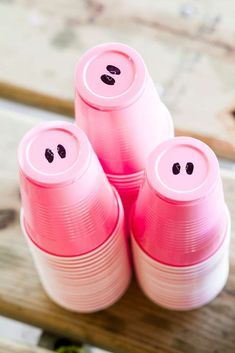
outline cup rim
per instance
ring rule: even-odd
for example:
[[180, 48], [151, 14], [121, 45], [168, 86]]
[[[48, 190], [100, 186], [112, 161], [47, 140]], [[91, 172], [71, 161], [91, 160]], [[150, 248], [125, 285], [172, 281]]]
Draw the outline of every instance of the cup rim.
[[53, 263], [55, 267], [67, 268], [68, 266], [73, 269], [79, 268], [82, 269], [85, 265], [85, 267], [94, 265], [94, 263], [98, 261], [102, 261], [108, 257], [108, 258], [113, 259], [119, 252], [116, 247], [120, 247], [119, 237], [115, 233], [115, 237], [112, 238], [108, 244], [106, 244], [107, 246], [102, 248], [100, 252], [94, 253], [89, 257], [88, 256], [82, 259], [81, 258], [80, 256], [67, 257], [64, 256], [48, 257], [48, 253], [47, 253], [35, 244], [29, 236], [27, 236], [27, 240], [30, 244], [34, 244], [36, 250], [34, 250], [39, 252], [41, 256], [43, 256], [47, 259], [48, 263]]
[[120, 182], [124, 182], [135, 181], [133, 182], [138, 181], [142, 179], [145, 173], [145, 171], [143, 170], [140, 171], [135, 173], [129, 174], [112, 174], [106, 173], [107, 178], [110, 180]]

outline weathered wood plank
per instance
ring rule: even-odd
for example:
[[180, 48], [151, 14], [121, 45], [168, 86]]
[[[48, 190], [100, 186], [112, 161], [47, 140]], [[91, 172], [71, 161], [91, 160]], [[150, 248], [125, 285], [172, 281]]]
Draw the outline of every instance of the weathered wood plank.
[[[118, 353], [210, 353], [214, 352], [227, 353], [234, 353], [235, 345], [235, 259], [234, 255], [235, 247], [235, 235], [233, 230], [231, 249], [231, 268], [229, 280], [225, 289], [217, 299], [202, 309], [184, 313], [169, 311], [154, 305], [143, 295], [135, 281], [133, 281], [127, 293], [117, 304], [102, 312], [90, 315], [70, 313], [59, 307], [48, 299], [41, 286], [19, 226], [18, 216], [20, 204], [16, 161], [15, 157], [17, 144], [23, 133], [39, 120], [6, 112], [0, 112], [0, 120], [4, 127], [1, 131], [0, 148], [1, 173], [0, 180], [0, 313], [7, 316], [38, 326], [50, 332], [69, 337], [74, 340], [85, 341]], [[235, 176], [228, 173], [223, 178], [226, 198], [233, 220], [235, 219]]]
[[87, 48], [104, 41], [122, 41], [135, 47], [143, 55], [155, 82], [163, 87], [163, 98], [172, 112], [178, 134], [194, 134], [209, 143], [220, 156], [235, 159], [235, 121], [234, 117], [235, 103], [235, 85], [234, 64], [235, 54], [234, 38], [235, 32], [234, 17], [235, 7], [233, 2], [228, 0], [219, 3], [214, 0], [199, 1], [167, 0], [162, 1], [149, 0], [147, 7], [145, 1], [120, 1], [108, 0], [70, 1], [69, 6], [65, 0], [59, 0], [55, 2], [13, 0], [0, 2], [1, 35], [0, 40], [0, 96], [23, 102], [66, 114], [73, 115], [73, 74], [76, 61]]
[[29, 346], [21, 344], [11, 341], [0, 338], [0, 353], [51, 353], [53, 352], [46, 349], [41, 348], [32, 346]]
[[[120, 0], [117, 5], [114, 0], [108, 2], [104, 0], [98, 2], [108, 16], [109, 15], [117, 20], [121, 18], [126, 20], [135, 21], [147, 27], [156, 28], [162, 31], [173, 33], [180, 37], [186, 37], [194, 41], [233, 51], [235, 48], [234, 40], [235, 28], [234, 24], [235, 6], [233, 2], [229, 0], [218, 2], [214, 0], [190, 0], [186, 1], [182, 0], [163, 0], [157, 1], [153, 0], [149, 0], [147, 4], [143, 1], [137, 1], [139, 2]], [[97, 2], [92, 1], [93, 7]]]

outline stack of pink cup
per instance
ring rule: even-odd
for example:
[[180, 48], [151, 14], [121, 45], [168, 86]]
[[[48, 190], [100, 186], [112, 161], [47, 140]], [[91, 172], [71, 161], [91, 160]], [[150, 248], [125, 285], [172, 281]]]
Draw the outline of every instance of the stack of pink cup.
[[133, 49], [124, 44], [116, 43], [106, 43], [93, 48], [86, 52], [78, 63], [75, 81], [76, 89], [75, 104], [76, 122], [86, 132], [110, 182], [119, 191], [127, 218], [131, 207], [137, 196], [143, 177], [147, 156], [159, 143], [173, 136], [173, 126], [170, 114], [160, 99], [141, 56]]
[[157, 147], [150, 155], [147, 163], [145, 180], [141, 189], [132, 214], [131, 227], [134, 262], [138, 280], [145, 294], [155, 302], [170, 309], [185, 310], [196, 308], [205, 304], [214, 298], [222, 289], [227, 279], [229, 267], [229, 257], [230, 217], [224, 201], [223, 189], [220, 175], [218, 162], [215, 155], [209, 147], [200, 141], [189, 137], [177, 137], [164, 142]]
[[146, 295], [155, 302], [170, 309], [185, 310], [197, 308], [213, 299], [222, 289], [227, 279], [229, 267], [228, 257], [230, 232], [230, 216], [225, 204], [218, 162], [214, 154], [207, 145], [195, 139], [186, 137], [173, 138], [173, 126], [170, 114], [160, 99], [142, 58], [134, 49], [120, 43], [108, 43], [92, 48], [81, 58], [76, 71], [76, 95], [75, 100], [76, 122], [85, 132], [71, 123], [53, 122], [43, 124], [29, 131], [22, 140], [18, 152], [22, 201], [21, 224], [44, 288], [53, 301], [67, 309], [80, 312], [94, 312], [105, 308], [116, 302], [127, 289], [131, 275], [126, 222], [131, 214], [130, 225], [134, 264], [139, 283]]
[[18, 153], [20, 172], [20, 181], [22, 201], [22, 209], [21, 224], [36, 264], [43, 286], [50, 297], [58, 304], [70, 310], [82, 312], [91, 312], [103, 309], [117, 301], [127, 288], [130, 280], [130, 268], [126, 234], [124, 228], [124, 215], [122, 205], [117, 193], [110, 185], [98, 160], [87, 138], [82, 130], [70, 123], [60, 122], [52, 122], [38, 126], [27, 133], [21, 142]]

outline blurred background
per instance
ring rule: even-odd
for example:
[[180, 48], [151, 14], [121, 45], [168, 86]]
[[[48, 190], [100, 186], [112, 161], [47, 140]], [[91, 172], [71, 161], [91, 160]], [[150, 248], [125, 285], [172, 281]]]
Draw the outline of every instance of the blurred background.
[[[234, 170], [235, 146], [235, 2], [231, 0], [217, 1], [213, 0], [77, 0], [0, 0], [0, 158], [1, 162], [0, 173], [4, 180], [18, 177], [15, 159], [6, 158], [6, 147], [15, 152], [19, 139], [27, 129], [42, 119], [73, 118], [74, 72], [76, 62], [86, 49], [103, 42], [112, 41], [125, 42], [141, 53], [152, 76], [161, 97], [172, 113], [177, 135], [188, 135], [196, 137], [208, 143], [221, 159], [222, 165]], [[42, 334], [41, 330], [17, 323], [0, 317], [0, 335], [35, 344], [39, 342]]]
[[231, 0], [218, 1], [214, 0], [79, 0], [56, 0], [52, 1], [40, 0], [0, 0], [0, 97], [73, 117], [74, 69], [76, 62], [85, 50], [99, 43], [110, 41], [120, 41], [132, 46], [141, 53], [164, 101], [172, 113], [178, 134], [190, 134], [203, 139], [212, 146], [219, 156], [233, 159], [235, 155], [235, 103], [234, 99], [235, 81], [234, 63], [235, 49], [235, 3]]

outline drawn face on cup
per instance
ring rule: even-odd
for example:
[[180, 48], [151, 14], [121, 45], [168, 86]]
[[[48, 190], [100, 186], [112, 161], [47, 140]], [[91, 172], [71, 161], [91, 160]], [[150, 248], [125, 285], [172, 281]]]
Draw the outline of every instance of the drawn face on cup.
[[133, 82], [135, 74], [135, 68], [132, 59], [128, 55], [120, 51], [110, 50], [106, 49], [94, 58], [88, 63], [83, 76], [86, 81], [86, 85], [89, 90], [94, 94], [101, 97], [112, 97], [119, 96], [126, 93], [131, 86]]
[[172, 146], [164, 152], [162, 154], [159, 158], [156, 164], [156, 172], [160, 178], [161, 182], [166, 188], [170, 189], [175, 192], [189, 192], [194, 190], [200, 188], [205, 181], [208, 173], [208, 167], [209, 169], [208, 161], [202, 152], [198, 149], [196, 147], [185, 144], [177, 144]]
[[39, 132], [41, 133], [31, 140], [27, 149], [28, 159], [32, 167], [37, 170], [41, 173], [52, 174], [56, 174], [64, 171], [69, 168], [74, 164], [78, 157], [79, 151], [79, 145], [77, 139], [70, 132], [63, 129], [52, 128]]

